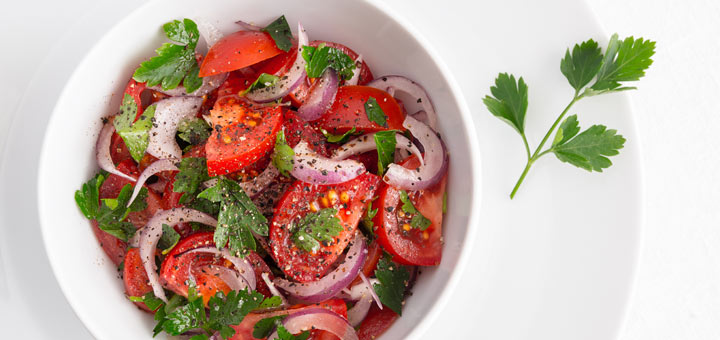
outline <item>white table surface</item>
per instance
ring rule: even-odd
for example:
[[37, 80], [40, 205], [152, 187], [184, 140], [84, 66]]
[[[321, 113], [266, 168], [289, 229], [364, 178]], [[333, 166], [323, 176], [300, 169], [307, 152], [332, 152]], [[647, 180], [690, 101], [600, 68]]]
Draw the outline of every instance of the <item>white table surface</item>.
[[[644, 80], [639, 83], [641, 90], [631, 93], [640, 135], [646, 185], [647, 211], [643, 246], [635, 289], [628, 318], [620, 340], [720, 339], [720, 194], [720, 139], [718, 132], [720, 123], [720, 40], [720, 1], [712, 0], [587, 0], [607, 32], [646, 37], [658, 41], [655, 63]], [[75, 25], [83, 25], [83, 13], [103, 10], [104, 1], [67, 0], [63, 1], [22, 1], [4, 5], [0, 15], [0, 69], [3, 75], [0, 87], [0, 174], [4, 166], [2, 153], [15, 112], [32, 80], [36, 65], [57, 62], [45, 59], [45, 52], [59, 40], [64, 42], [68, 60], [81, 57], [89, 47], [63, 35]], [[90, 335], [76, 318], [54, 318], [58, 315], [72, 315], [72, 311], [59, 290], [44, 255], [7, 239], [11, 235], [19, 243], [40, 239], [36, 217], [30, 217], [27, 225], [4, 225], [0, 216], [0, 256], [0, 328], [4, 338], [18, 335], [33, 339], [91, 339]], [[392, 0], [388, 3], [403, 14], [433, 43], [440, 41], [441, 35], [431, 33], [433, 12], [411, 0]], [[31, 213], [34, 209], [18, 202], [34, 204], [25, 193], [15, 193], [10, 203], [6, 192], [0, 202]], [[481, 9], [481, 4], [423, 1], [426, 6], [439, 5], [446, 11]], [[120, 10], [105, 15], [119, 19], [144, 1], [124, 0]], [[60, 84], [43, 84], [40, 88], [53, 93], [59, 93]], [[11, 257], [27, 258], [27, 265], [22, 267], [7, 259]], [[66, 80], [71, 70], [59, 70], [52, 76]], [[102, 29], [86, 32], [97, 40], [110, 25]], [[38, 116], [44, 123], [48, 117]]]

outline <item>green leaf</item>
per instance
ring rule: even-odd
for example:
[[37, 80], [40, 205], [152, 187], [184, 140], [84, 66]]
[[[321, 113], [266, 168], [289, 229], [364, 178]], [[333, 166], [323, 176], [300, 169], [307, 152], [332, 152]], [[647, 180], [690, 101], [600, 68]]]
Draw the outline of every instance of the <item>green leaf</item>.
[[378, 208], [372, 209], [372, 202], [378, 197], [373, 197], [371, 201], [369, 202], [368, 202], [366, 210], [362, 220], [361, 221], [362, 225], [366, 228], [370, 235], [374, 235], [374, 224], [372, 220], [376, 216], [378, 212]]
[[289, 172], [293, 170], [294, 158], [294, 150], [287, 144], [285, 136], [283, 131], [279, 131], [277, 135], [274, 149], [274, 153], [272, 157], [272, 161], [273, 165], [277, 168], [282, 175], [289, 177]]
[[154, 86], [160, 83], [164, 90], [175, 89], [185, 77], [190, 77], [185, 84], [191, 87], [185, 91], [190, 93], [193, 88], [199, 87], [198, 82], [201, 81], [197, 76], [198, 66], [195, 57], [195, 48], [198, 40], [199, 34], [196, 24], [191, 19], [185, 19], [181, 22], [176, 20], [165, 24], [163, 27], [166, 34], [169, 39], [174, 41], [179, 44], [166, 43], [156, 50], [157, 56], [143, 62], [133, 75], [133, 79], [139, 82], [147, 82], [147, 86]]
[[384, 174], [389, 164], [393, 163], [395, 158], [396, 138], [396, 130], [388, 130], [384, 131], [379, 131], [374, 134], [374, 139], [378, 155], [378, 175]]
[[199, 118], [182, 119], [178, 125], [178, 137], [183, 140], [193, 145], [199, 145], [210, 137], [212, 130], [208, 123], [203, 119]]
[[243, 96], [249, 92], [257, 89], [261, 89], [269, 87], [275, 85], [280, 78], [277, 76], [265, 73], [261, 73], [255, 81], [246, 89], [242, 91], [239, 95]]
[[193, 336], [188, 340], [208, 340], [209, 338], [207, 334], [198, 334]]
[[354, 61], [346, 54], [340, 50], [332, 47], [327, 46], [322, 42], [317, 48], [312, 46], [302, 46], [302, 55], [306, 62], [306, 73], [309, 78], [317, 78], [321, 76], [328, 67], [333, 69], [337, 72], [340, 79], [348, 80], [353, 76], [356, 66]]
[[565, 56], [561, 62], [561, 71], [568, 80], [572, 87], [579, 91], [589, 83], [598, 73], [603, 61], [603, 56], [601, 50], [596, 42], [591, 39], [579, 44], [574, 45], [571, 55], [569, 48], [566, 52]]
[[447, 212], [447, 202], [448, 194], [447, 196], [447, 191], [448, 190], [444, 191], [443, 195], [442, 210], [443, 214], [446, 214]]
[[298, 335], [294, 335], [285, 329], [282, 325], [278, 325], [277, 327], [278, 337], [279, 340], [305, 340], [310, 336], [310, 332], [308, 331], [304, 331], [302, 332]]
[[155, 296], [153, 292], [149, 292], [141, 297], [133, 296], [128, 297], [131, 301], [136, 302], [141, 302], [145, 304], [147, 308], [153, 311], [157, 309], [163, 305], [163, 301]]
[[328, 142], [333, 143], [344, 143], [348, 140], [350, 136], [356, 132], [356, 128], [352, 126], [351, 130], [349, 130], [343, 134], [339, 135], [335, 135], [330, 133], [323, 129], [321, 131], [326, 138]]
[[509, 124], [521, 134], [524, 134], [524, 125], [528, 102], [528, 88], [521, 76], [517, 82], [514, 76], [506, 73], [500, 73], [495, 81], [495, 86], [491, 87], [491, 92], [494, 97], [486, 96], [483, 100], [489, 111], [494, 115]]
[[137, 112], [137, 105], [131, 95], [125, 94], [121, 107], [119, 116], [114, 119], [114, 125], [117, 132], [123, 139], [131, 155], [136, 162], [140, 162], [144, 155], [149, 143], [149, 131], [152, 128], [156, 105], [151, 105], [144, 111], [140, 117], [135, 121], [135, 116]]
[[218, 218], [218, 224], [214, 236], [215, 245], [221, 250], [226, 243], [232, 254], [244, 256], [248, 250], [256, 250], [256, 244], [252, 232], [264, 236], [268, 235], [267, 219], [263, 216], [237, 182], [219, 177], [216, 185], [201, 192], [198, 197], [214, 202], [220, 202], [221, 206]]
[[266, 318], [259, 321], [254, 325], [252, 334], [254, 338], [261, 339], [267, 338], [276, 327], [282, 324], [281, 321], [288, 316], [286, 315], [280, 315], [272, 317]]
[[400, 190], [400, 199], [403, 204], [401, 207], [402, 211], [406, 214], [406, 217], [410, 217], [411, 219], [410, 225], [414, 228], [416, 228], [424, 231], [431, 225], [431, 221], [421, 214], [416, 208], [413, 204], [405, 190]]
[[258, 308], [259, 309], [263, 309], [279, 307], [282, 303], [282, 299], [278, 296], [273, 296], [271, 297], [265, 298]]
[[560, 161], [566, 162], [589, 171], [593, 171], [602, 172], [602, 169], [609, 167], [613, 163], [605, 156], [610, 156], [617, 155], [619, 149], [623, 148], [625, 140], [623, 136], [617, 134], [615, 130], [608, 130], [604, 125], [594, 125], [563, 144], [558, 144], [551, 149]]
[[167, 333], [171, 335], [179, 335], [193, 329], [200, 327], [206, 320], [205, 307], [201, 298], [196, 298], [184, 305], [179, 307], [170, 313], [166, 315], [162, 321], [162, 329]]
[[409, 273], [405, 267], [392, 261], [390, 255], [386, 254], [378, 263], [375, 273], [379, 283], [372, 285], [382, 304], [388, 307], [399, 315], [401, 315], [405, 289], [408, 285]]
[[293, 38], [291, 30], [287, 21], [284, 15], [282, 15], [266, 27], [261, 30], [269, 33], [275, 42], [277, 47], [283, 51], [288, 52], [292, 48], [293, 42]]
[[187, 201], [189, 197], [194, 197], [203, 182], [209, 179], [206, 162], [206, 158], [200, 157], [188, 157], [182, 159], [178, 167], [180, 171], [176, 174], [173, 186], [173, 192], [184, 192], [185, 194], [181, 199], [182, 202]]
[[373, 122], [383, 127], [387, 127], [387, 116], [379, 105], [377, 101], [374, 97], [369, 97], [364, 106], [368, 119]]
[[90, 180], [82, 185], [81, 189], [75, 192], [75, 201], [84, 216], [89, 219], [95, 219], [99, 210], [99, 189], [105, 180], [106, 172], [102, 172], [97, 174]]
[[632, 89], [628, 87], [620, 88], [621, 82], [632, 81], [636, 81], [645, 75], [645, 70], [654, 62], [651, 58], [655, 52], [655, 42], [641, 38], [636, 39], [629, 37], [620, 41], [616, 33], [611, 38], [607, 48], [602, 66], [599, 71], [596, 82], [592, 86], [592, 91], [590, 95], [610, 91], [618, 91]]
[[147, 206], [146, 200], [148, 192], [146, 188], [143, 187], [134, 201], [128, 208], [127, 205], [132, 194], [133, 188], [133, 184], [126, 184], [121, 190], [117, 198], [111, 199], [103, 199], [94, 217], [97, 221], [100, 229], [124, 241], [128, 241], [134, 234], [137, 229], [130, 223], [125, 221], [128, 214], [133, 211], [139, 211], [144, 210]]
[[338, 236], [343, 229], [340, 220], [337, 216], [337, 210], [332, 208], [324, 208], [317, 212], [305, 215], [296, 225], [291, 228], [294, 229], [293, 240], [297, 247], [309, 253], [315, 253], [320, 249], [321, 243], [330, 244], [334, 237]]
[[553, 141], [553, 146], [565, 143], [576, 135], [580, 130], [580, 128], [577, 119], [577, 115], [571, 115], [563, 121], [559, 128]]
[[263, 300], [263, 296], [256, 291], [244, 290], [238, 291], [230, 291], [224, 299], [221, 290], [214, 296], [209, 299], [208, 305], [209, 312], [207, 324], [204, 328], [220, 331], [221, 336], [226, 339], [230, 338], [235, 334], [235, 330], [228, 325], [237, 325], [241, 323], [245, 316], [257, 308]]
[[162, 235], [159, 241], [158, 245], [162, 250], [162, 254], [164, 255], [170, 252], [178, 242], [180, 239], [180, 234], [176, 232], [174, 228], [166, 224], [162, 224]]
[[200, 68], [197, 62], [191, 68], [183, 80], [183, 86], [185, 87], [186, 93], [190, 94], [194, 92], [202, 86], [203, 80], [199, 76], [199, 70]]

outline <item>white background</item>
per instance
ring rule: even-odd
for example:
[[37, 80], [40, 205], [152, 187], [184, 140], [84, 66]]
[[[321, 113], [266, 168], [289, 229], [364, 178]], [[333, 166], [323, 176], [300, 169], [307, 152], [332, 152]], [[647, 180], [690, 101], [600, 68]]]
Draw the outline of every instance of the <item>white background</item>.
[[[639, 85], [640, 89], [631, 94], [639, 130], [646, 183], [647, 214], [638, 276], [627, 322], [620, 338], [624, 340], [720, 339], [720, 214], [717, 209], [720, 202], [720, 103], [720, 1], [706, 0], [636, 0], [587, 0], [607, 32], [618, 32], [620, 36], [637, 35], [658, 41], [655, 63]], [[42, 102], [42, 94], [25, 94], [38, 64], [53, 62], [45, 59], [45, 55], [66, 32], [87, 13], [102, 7], [103, 1], [74, 0], [59, 2], [26, 1], [3, 5], [0, 14], [0, 75], [0, 152], [15, 111], [24, 94]], [[30, 245], [41, 237], [38, 230], [24, 230], [22, 225], [16, 225], [13, 234], [25, 237], [12, 242], [28, 243], [28, 247], [3, 247], [0, 251], [0, 327], [5, 335], [22, 333], [33, 339], [68, 338], [90, 338], [75, 317], [54, 318], [72, 313], [55, 283], [46, 260], [33, 254]], [[437, 10], [451, 16], [454, 11], [482, 10], [482, 2], [420, 1], [388, 1], [391, 6], [406, 16], [436, 47], [447, 45], [437, 30], [452, 30], [451, 23], [436, 25]], [[20, 278], [5, 276], [10, 266], [8, 248], [28, 258], [29, 265]], [[79, 58], [89, 46], [72, 44], [72, 37], [66, 38], [67, 59]], [[143, 1], [125, 1], [125, 13], [115, 13], [116, 21]], [[69, 70], [57, 70], [56, 79], [67, 79]], [[45, 88], [56, 93], [61, 85], [48, 84]], [[102, 31], [86, 33], [97, 41]], [[37, 228], [34, 216], [28, 223], [28, 228]], [[16, 193], [18, 201], [27, 198], [27, 194]], [[14, 282], [24, 282], [19, 288]]]

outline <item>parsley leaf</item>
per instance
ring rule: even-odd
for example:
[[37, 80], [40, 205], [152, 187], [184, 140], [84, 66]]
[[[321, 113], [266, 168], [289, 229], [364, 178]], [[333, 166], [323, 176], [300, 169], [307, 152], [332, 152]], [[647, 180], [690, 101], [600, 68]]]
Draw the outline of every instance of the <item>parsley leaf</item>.
[[395, 158], [396, 138], [396, 130], [387, 130], [385, 131], [379, 131], [374, 134], [374, 140], [376, 145], [378, 156], [378, 174], [381, 175], [385, 172], [389, 164], [393, 163]]
[[400, 199], [403, 204], [401, 208], [403, 212], [412, 216], [410, 224], [413, 228], [417, 228], [424, 231], [431, 225], [431, 221], [420, 213], [413, 204], [405, 190], [400, 190]]
[[602, 169], [609, 167], [613, 164], [606, 156], [611, 156], [619, 154], [618, 150], [623, 148], [625, 140], [623, 136], [617, 134], [617, 130], [608, 129], [602, 125], [593, 125], [575, 137], [561, 144], [556, 145], [551, 149], [558, 159], [589, 171], [593, 171], [602, 172]]
[[287, 317], [287, 315], [277, 315], [277, 316], [266, 318], [259, 321], [254, 325], [252, 334], [254, 338], [261, 339], [267, 338], [271, 333], [275, 327], [280, 326], [283, 319]]
[[172, 227], [166, 224], [162, 224], [162, 235], [159, 241], [158, 246], [162, 249], [162, 254], [164, 255], [170, 252], [178, 242], [180, 239], [180, 234]]
[[193, 145], [199, 145], [210, 137], [212, 131], [210, 126], [204, 119], [200, 118], [193, 118], [189, 119], [182, 119], [178, 125], [178, 137], [184, 141]]
[[138, 109], [137, 104], [130, 94], [125, 94], [120, 108], [119, 115], [112, 121], [117, 132], [123, 139], [133, 159], [138, 162], [143, 158], [149, 142], [149, 132], [153, 124], [155, 109], [156, 105], [151, 105], [135, 120]]
[[294, 158], [294, 150], [287, 144], [285, 136], [283, 131], [279, 131], [277, 135], [274, 149], [274, 153], [272, 157], [272, 161], [273, 165], [277, 168], [282, 175], [289, 177], [289, 172], [293, 170]]
[[598, 73], [596, 82], [592, 86], [590, 95], [610, 91], [619, 91], [636, 88], [632, 87], [626, 87], [620, 88], [620, 82], [629, 81], [636, 81], [645, 75], [645, 71], [653, 62], [651, 58], [655, 52], [655, 42], [641, 38], [636, 39], [629, 37], [621, 41], [615, 33], [611, 38], [607, 48], [603, 63]]
[[136, 296], [132, 296], [128, 297], [131, 301], [136, 302], [141, 302], [145, 304], [147, 308], [154, 311], [163, 305], [163, 301], [155, 296], [153, 292], [149, 292], [141, 297]]
[[283, 51], [288, 52], [292, 46], [293, 42], [293, 38], [291, 30], [287, 21], [284, 15], [282, 15], [266, 27], [261, 30], [268, 33], [269, 33], [275, 42], [277, 47]]
[[107, 172], [102, 171], [90, 180], [82, 185], [81, 189], [75, 192], [75, 201], [84, 216], [89, 219], [95, 219], [96, 216], [99, 209], [99, 189], [106, 179]]
[[237, 182], [219, 177], [216, 185], [201, 192], [198, 197], [214, 202], [220, 202], [221, 206], [218, 218], [218, 224], [214, 236], [214, 242], [219, 249], [223, 248], [226, 243], [231, 253], [243, 256], [250, 250], [257, 250], [253, 232], [263, 236], [268, 236], [268, 222]]
[[257, 89], [261, 89], [275, 85], [280, 78], [277, 76], [265, 73], [261, 73], [258, 77], [249, 87], [242, 91], [239, 95], [243, 96], [249, 92], [253, 91]]
[[528, 88], [522, 77], [516, 81], [515, 77], [506, 73], [500, 73], [495, 81], [495, 86], [491, 87], [491, 92], [494, 97], [486, 96], [483, 100], [489, 111], [494, 115], [509, 124], [520, 133], [524, 135], [524, 125], [528, 102]]
[[76, 191], [75, 196], [76, 203], [84, 215], [89, 219], [95, 219], [98, 223], [99, 228], [121, 240], [126, 241], [133, 236], [136, 230], [135, 226], [125, 220], [130, 212], [139, 211], [144, 210], [147, 206], [145, 200], [147, 197], [147, 189], [143, 187], [135, 200], [128, 208], [127, 205], [132, 194], [133, 188], [133, 184], [126, 184], [121, 190], [117, 198], [106, 198], [99, 201], [99, 188], [105, 180], [105, 172], [101, 172], [82, 186], [80, 190]]
[[366, 211], [364, 216], [362, 220], [361, 221], [362, 225], [366, 228], [370, 235], [374, 235], [374, 224], [372, 220], [376, 216], [378, 212], [378, 208], [372, 209], [372, 201], [373, 201], [378, 197], [373, 197], [371, 201], [369, 202], [368, 203]]
[[324, 129], [320, 130], [326, 138], [327, 141], [331, 143], [344, 143], [348, 140], [350, 136], [356, 132], [356, 128], [352, 126], [352, 128], [343, 134], [339, 135], [335, 135], [328, 132]]
[[173, 311], [164, 316], [159, 322], [161, 325], [162, 330], [171, 335], [179, 335], [193, 329], [200, 328], [206, 320], [206, 316], [205, 307], [203, 303], [203, 299], [196, 293], [195, 287], [192, 282], [188, 290], [188, 300], [187, 304], [180, 306]]
[[281, 325], [278, 325], [277, 329], [278, 335], [278, 339], [281, 340], [305, 340], [310, 336], [310, 332], [308, 331], [304, 331], [298, 335], [294, 335], [291, 333]]
[[263, 295], [256, 291], [252, 291], [248, 290], [230, 291], [224, 299], [221, 290], [214, 296], [209, 299], [208, 304], [209, 313], [207, 324], [202, 328], [215, 330], [219, 331], [221, 336], [226, 339], [230, 338], [235, 334], [235, 330], [228, 325], [238, 325], [244, 318], [248, 314], [258, 307], [263, 300]]
[[182, 192], [186, 193], [181, 197], [181, 203], [188, 201], [190, 197], [194, 197], [202, 183], [209, 179], [206, 162], [206, 158], [200, 157], [188, 157], [182, 159], [178, 167], [179, 171], [175, 176], [175, 181], [173, 185], [173, 192]]
[[302, 46], [302, 55], [306, 62], [306, 73], [309, 78], [319, 78], [325, 71], [329, 67], [333, 69], [337, 72], [340, 79], [349, 80], [353, 76], [356, 66], [354, 61], [346, 54], [339, 49], [327, 46], [323, 43], [316, 47], [310, 46]]
[[557, 132], [554, 140], [552, 144], [553, 146], [563, 144], [569, 140], [576, 135], [580, 130], [577, 119], [577, 115], [570, 115], [560, 126]]
[[601, 50], [598, 46], [598, 43], [591, 39], [579, 44], [574, 45], [571, 55], [569, 48], [566, 52], [565, 56], [561, 62], [561, 71], [568, 80], [572, 87], [579, 91], [589, 83], [597, 74], [602, 64], [603, 58]]
[[379, 105], [377, 101], [374, 97], [369, 97], [364, 106], [368, 119], [373, 122], [383, 127], [387, 127], [387, 116]]
[[195, 58], [195, 49], [199, 36], [197, 25], [189, 18], [182, 21], [174, 20], [163, 25], [166, 36], [178, 44], [166, 43], [156, 50], [156, 56], [140, 64], [132, 77], [139, 82], [147, 82], [148, 87], [160, 84], [164, 90], [176, 88], [185, 78], [183, 83], [188, 93], [195, 91], [203, 81], [198, 78], [199, 67]]
[[338, 211], [332, 208], [324, 208], [317, 212], [305, 215], [294, 227], [293, 240], [297, 247], [307, 252], [316, 253], [320, 248], [320, 242], [328, 244], [333, 241], [333, 237], [338, 236], [343, 229], [340, 219], [336, 216]]
[[405, 289], [407, 286], [409, 278], [409, 273], [405, 267], [392, 261], [390, 255], [386, 254], [378, 263], [375, 273], [379, 283], [372, 285], [382, 304], [388, 307], [399, 315], [401, 315]]
[[278, 296], [270, 296], [272, 297], [265, 298], [258, 308], [259, 309], [263, 309], [279, 307], [282, 303], [282, 299]]

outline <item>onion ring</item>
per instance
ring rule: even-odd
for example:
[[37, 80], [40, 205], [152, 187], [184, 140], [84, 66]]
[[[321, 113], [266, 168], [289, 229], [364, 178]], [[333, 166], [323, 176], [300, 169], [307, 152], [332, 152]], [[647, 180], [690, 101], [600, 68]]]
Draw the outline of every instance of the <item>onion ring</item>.
[[423, 108], [427, 115], [429, 127], [437, 132], [437, 114], [428, 94], [422, 86], [404, 76], [392, 75], [388, 76], [379, 77], [367, 84], [367, 86], [374, 87], [385, 91], [392, 92], [394, 97], [395, 91], [400, 91], [406, 93], [414, 98], [419, 103], [423, 106]]
[[159, 172], [166, 171], [180, 171], [176, 164], [177, 160], [175, 159], [162, 159], [154, 162], [147, 167], [140, 175], [136, 183], [131, 197], [127, 205], [128, 208], [136, 198], [147, 179]]
[[339, 82], [337, 72], [331, 68], [327, 68], [323, 73], [321, 78], [312, 86], [312, 90], [299, 108], [298, 107], [297, 115], [301, 118], [307, 121], [313, 121], [318, 119], [333, 105], [338, 90]]
[[[378, 149], [374, 139], [375, 132], [370, 134], [366, 134], [349, 141], [333, 152], [331, 159], [338, 160], [344, 159], [350, 156]], [[405, 150], [416, 156], [420, 159], [422, 165], [424, 165], [422, 154], [418, 148], [406, 137], [400, 134], [396, 134], [396, 149], [400, 149]]]
[[178, 145], [175, 139], [179, 122], [185, 118], [193, 118], [199, 109], [202, 103], [202, 97], [174, 97], [162, 100], [156, 103], [156, 108], [152, 127], [149, 132], [149, 141], [147, 149], [148, 153], [160, 159], [173, 158], [179, 159], [182, 155], [182, 151]]
[[335, 160], [327, 158], [318, 154], [309, 147], [308, 143], [302, 140], [294, 148], [295, 155], [294, 156], [293, 169], [291, 173], [294, 177], [304, 182], [312, 184], [336, 184], [346, 182], [365, 172], [365, 168], [363, 164], [354, 160]]
[[[357, 334], [352, 326], [344, 317], [330, 310], [323, 308], [308, 308], [301, 311], [291, 314], [286, 318], [282, 322], [285, 329], [292, 334], [294, 334], [309, 330], [317, 329], [326, 331], [331, 333], [343, 340], [358, 340]], [[277, 330], [273, 334], [268, 337], [268, 340], [278, 339]]]
[[134, 182], [137, 180], [129, 175], [123, 173], [116, 168], [113, 162], [110, 149], [112, 141], [112, 136], [115, 130], [114, 125], [111, 121], [106, 122], [101, 130], [96, 143], [96, 159], [100, 168], [108, 172], [108, 173], [116, 175]]

